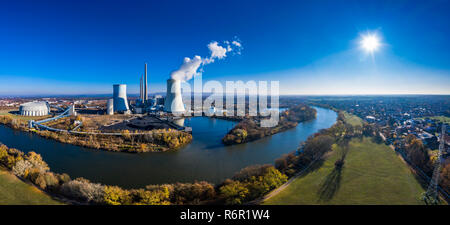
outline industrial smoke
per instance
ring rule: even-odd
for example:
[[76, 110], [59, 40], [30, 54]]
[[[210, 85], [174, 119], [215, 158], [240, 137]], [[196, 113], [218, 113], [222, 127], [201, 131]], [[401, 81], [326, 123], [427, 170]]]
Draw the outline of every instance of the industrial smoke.
[[210, 52], [210, 56], [205, 58], [195, 55], [192, 59], [188, 57], [185, 57], [182, 64], [179, 69], [176, 70], [171, 73], [171, 78], [175, 80], [183, 81], [187, 81], [191, 79], [195, 76], [200, 74], [199, 67], [215, 62], [216, 59], [221, 59], [226, 58], [228, 53], [240, 54], [242, 47], [241, 43], [237, 40], [231, 42], [225, 41], [223, 46], [219, 45], [217, 41], [210, 42], [207, 46]]
[[202, 70], [201, 67], [208, 64], [213, 63], [217, 59], [223, 59], [227, 57], [227, 53], [240, 54], [242, 47], [241, 43], [237, 39], [231, 42], [225, 41], [223, 46], [219, 45], [219, 43], [215, 41], [209, 43], [207, 46], [210, 52], [210, 56], [205, 58], [195, 55], [192, 59], [188, 57], [185, 57], [182, 64], [179, 69], [176, 70], [171, 73], [171, 79], [167, 79], [167, 91], [165, 100], [164, 111], [173, 113], [177, 111], [177, 113], [186, 111], [184, 105], [182, 101], [181, 86], [181, 82], [185, 82], [191, 79], [195, 76], [200, 74]]

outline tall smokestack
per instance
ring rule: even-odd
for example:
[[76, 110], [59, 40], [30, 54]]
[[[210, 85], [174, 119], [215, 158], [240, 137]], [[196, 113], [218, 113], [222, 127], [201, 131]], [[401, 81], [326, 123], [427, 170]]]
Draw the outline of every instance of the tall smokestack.
[[148, 97], [147, 92], [148, 94], [147, 79], [147, 63], [145, 63], [145, 81], [144, 79], [145, 84], [145, 88], [144, 93], [145, 91], [144, 96], [144, 100], [147, 101]]

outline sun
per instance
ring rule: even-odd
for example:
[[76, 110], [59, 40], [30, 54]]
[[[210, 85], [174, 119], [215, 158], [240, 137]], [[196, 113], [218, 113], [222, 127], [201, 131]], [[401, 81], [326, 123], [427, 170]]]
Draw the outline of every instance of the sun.
[[360, 44], [362, 48], [366, 51], [370, 53], [372, 53], [377, 50], [378, 50], [381, 45], [380, 40], [376, 34], [369, 34], [362, 36], [362, 38]]

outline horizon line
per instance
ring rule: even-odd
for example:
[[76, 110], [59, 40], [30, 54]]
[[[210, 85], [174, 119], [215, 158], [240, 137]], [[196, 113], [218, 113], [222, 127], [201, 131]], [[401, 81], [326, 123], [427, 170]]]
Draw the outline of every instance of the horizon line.
[[[450, 93], [412, 93], [408, 94], [398, 93], [381, 93], [379, 94], [280, 94], [277, 96], [300, 96], [311, 97], [318, 96], [316, 97], [323, 96], [450, 96]], [[60, 97], [73, 97], [90, 96], [94, 97], [97, 96], [112, 95], [112, 93], [99, 93], [95, 94], [89, 93], [83, 94], [78, 94], [14, 94], [8, 95], [4, 94], [0, 94], [0, 98], [17, 97], [29, 98]], [[156, 95], [165, 94], [165, 92], [153, 92], [148, 95]], [[192, 94], [211, 94], [211, 92], [192, 92]], [[133, 97], [139, 96], [139, 93], [127, 94]], [[245, 94], [247, 96], [254, 95], [256, 94]], [[232, 93], [235, 95], [242, 95], [240, 94]]]

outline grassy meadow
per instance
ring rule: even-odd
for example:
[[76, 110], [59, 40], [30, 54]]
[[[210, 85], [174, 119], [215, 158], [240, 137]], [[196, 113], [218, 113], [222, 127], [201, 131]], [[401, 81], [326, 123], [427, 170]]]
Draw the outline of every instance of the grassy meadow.
[[[417, 181], [405, 163], [386, 145], [374, 143], [370, 138], [365, 138], [361, 140], [356, 138], [351, 140], [348, 147], [343, 147], [333, 146], [333, 150], [320, 167], [309, 172], [295, 179], [288, 187], [278, 194], [267, 200], [263, 204], [275, 205], [328, 204], [334, 205], [351, 204], [351, 205], [366, 204], [374, 205], [379, 204], [401, 205], [408, 204], [424, 204], [421, 200], [421, 194], [425, 191]], [[335, 167], [335, 162], [340, 158], [344, 158], [345, 163], [341, 168]]]
[[16, 177], [4, 169], [0, 167], [0, 205], [58, 205], [63, 204], [53, 199], [49, 196], [35, 187], [20, 180]]
[[352, 125], [353, 126], [359, 125], [362, 126], [363, 122], [361, 118], [357, 116], [356, 116], [344, 111], [344, 115], [346, 123], [348, 123]]

